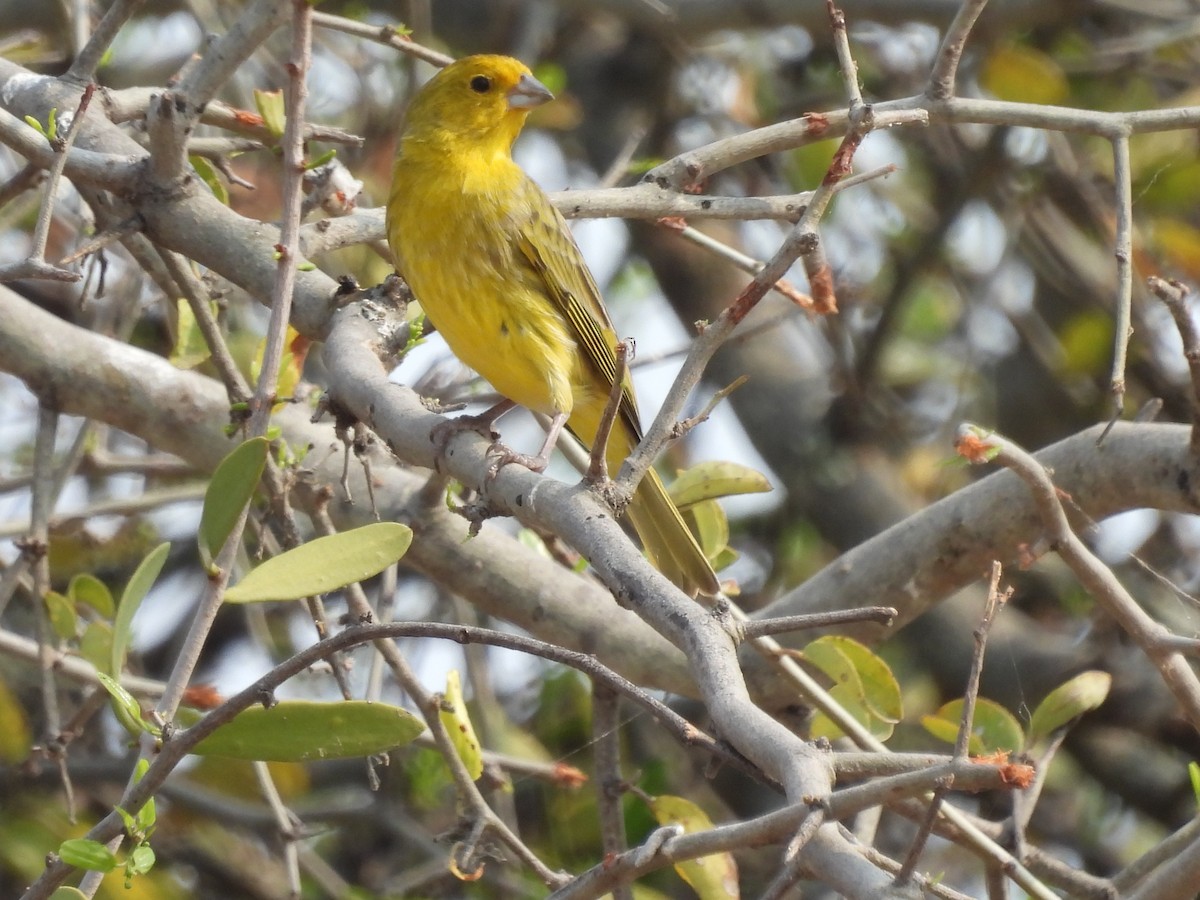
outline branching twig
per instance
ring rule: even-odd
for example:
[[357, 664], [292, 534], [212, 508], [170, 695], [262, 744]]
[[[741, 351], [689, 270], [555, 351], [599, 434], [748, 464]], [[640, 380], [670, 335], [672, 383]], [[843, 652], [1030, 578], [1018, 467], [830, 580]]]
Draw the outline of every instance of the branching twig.
[[[973, 721], [988, 634], [997, 611], [1011, 597], [1012, 589], [1001, 591], [999, 582], [1003, 569], [998, 561], [993, 561], [990, 583], [983, 616], [974, 634], [975, 646], [965, 691], [960, 723], [954, 750], [954, 761], [959, 762], [968, 760], [970, 740], [973, 728]], [[948, 791], [953, 787], [953, 778], [948, 778], [934, 790], [926, 815], [895, 879], [897, 885], [904, 885], [910, 880], [934, 826], [940, 808]]]
[[1149, 616], [1129, 594], [1110, 569], [1089, 550], [1070, 527], [1056, 489], [1046, 469], [1023, 450], [1003, 437], [971, 426], [960, 428], [959, 452], [972, 462], [981, 462], [994, 457], [998, 463], [1013, 470], [1029, 488], [1041, 515], [1047, 538], [1083, 586], [1141, 648], [1158, 669], [1166, 685], [1179, 703], [1185, 716], [1195, 729], [1200, 730], [1200, 680], [1182, 653], [1169, 642], [1170, 632]]
[[0, 281], [22, 278], [44, 278], [52, 280], [71, 282], [79, 281], [81, 276], [77, 273], [45, 262], [45, 253], [58, 187], [69, 157], [71, 148], [82, 128], [82, 123], [96, 87], [95, 83], [88, 83], [83, 89], [73, 115], [61, 115], [55, 124], [62, 132], [50, 143], [55, 155], [45, 187], [45, 197], [33, 232], [31, 249], [26, 259], [0, 267]]

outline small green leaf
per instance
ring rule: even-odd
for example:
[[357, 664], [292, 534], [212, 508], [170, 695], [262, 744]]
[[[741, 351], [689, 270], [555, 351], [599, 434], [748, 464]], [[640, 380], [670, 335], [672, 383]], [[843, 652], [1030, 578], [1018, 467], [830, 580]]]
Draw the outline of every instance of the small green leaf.
[[[156, 822], [156, 807], [154, 798], [150, 797], [138, 812], [135, 821], [136, 830], [147, 836], [153, 829]], [[140, 757], [135, 767], [133, 779], [135, 784], [144, 777], [149, 768], [149, 760]]]
[[668, 491], [675, 505], [682, 509], [700, 502], [733, 495], [771, 491], [772, 487], [766, 476], [755, 470], [737, 463], [722, 461], [709, 461], [692, 466], [680, 474], [670, 485]]
[[[676, 871], [702, 900], [728, 900], [739, 897], [738, 874], [736, 862], [732, 854], [727, 852], [689, 860], [675, 865]], [[679, 825], [689, 834], [713, 829], [713, 823], [704, 811], [691, 801], [681, 797], [669, 795], [660, 795], [650, 799], [649, 804], [651, 811], [660, 825]]]
[[155, 853], [148, 843], [141, 843], [133, 848], [126, 863], [126, 867], [128, 875], [144, 875], [152, 869], [156, 861]]
[[138, 566], [125, 588], [118, 606], [114, 623], [110, 673], [115, 677], [119, 677], [124, 667], [126, 654], [131, 634], [131, 626], [134, 615], [160, 573], [168, 555], [170, 544], [165, 541], [149, 553]]
[[461, 680], [458, 671], [451, 669], [447, 676], [447, 686], [439, 716], [449, 736], [472, 779], [478, 779], [483, 773], [482, 749], [467, 710], [461, 687]]
[[157, 736], [161, 734], [161, 730], [144, 720], [139, 702], [122, 686], [114, 679], [102, 672], [98, 672], [97, 677], [110, 695], [114, 712], [119, 722], [131, 735], [136, 736], [144, 731]]
[[[998, 751], [1019, 752], [1024, 744], [1024, 734], [1016, 717], [1001, 705], [985, 698], [977, 698], [968, 748], [969, 755], [978, 756], [993, 753]], [[951, 743], [956, 742], [962, 715], [963, 700], [957, 699], [944, 704], [933, 716], [922, 716], [922, 725], [934, 736]]]
[[1198, 810], [1200, 810], [1200, 764], [1192, 760], [1188, 766], [1189, 777], [1197, 805]]
[[135, 834], [137, 830], [136, 821], [133, 816], [120, 806], [115, 806], [115, 811], [122, 820], [126, 832], [131, 836]]
[[196, 155], [189, 155], [189, 161], [198, 176], [209, 188], [215, 198], [225, 206], [229, 206], [229, 195], [224, 183], [213, 166], [206, 158]]
[[[195, 754], [247, 760], [290, 762], [369, 756], [385, 752], [410, 742], [425, 729], [422, 721], [404, 709], [386, 704], [361, 701], [345, 701], [328, 703], [305, 701], [283, 701], [270, 708], [254, 707], [244, 710], [192, 749]], [[181, 709], [179, 719], [186, 724], [190, 715]], [[193, 720], [199, 717], [191, 710]]]
[[50, 895], [50, 900], [90, 900], [87, 896], [76, 887], [60, 886]]
[[252, 497], [264, 471], [269, 445], [265, 438], [257, 437], [244, 442], [230, 452], [217, 467], [206, 491], [198, 534], [200, 556], [205, 567], [209, 567], [239, 520], [245, 507]]
[[1097, 708], [1105, 701], [1111, 688], [1112, 676], [1104, 671], [1093, 670], [1081, 673], [1051, 691], [1038, 705], [1031, 718], [1029, 726], [1029, 739], [1031, 743], [1047, 736], [1085, 713]]
[[[834, 682], [828, 693], [851, 716], [882, 741], [888, 739], [903, 714], [900, 688], [892, 672], [885, 662], [864, 645], [846, 636], [828, 635], [812, 641], [802, 652], [803, 657]], [[817, 713], [811, 727], [812, 736], [834, 738], [842, 736], [842, 729], [822, 713]]]
[[48, 591], [44, 598], [46, 609], [51, 626], [57, 636], [65, 640], [76, 636], [77, 618], [73, 604], [69, 598], [55, 591]]
[[178, 318], [176, 340], [168, 360], [177, 368], [184, 370], [192, 369], [211, 358], [211, 352], [198, 325], [192, 306], [184, 299], [180, 298], [176, 302]]
[[90, 573], [79, 573], [71, 579], [68, 589], [68, 595], [74, 603], [88, 605], [104, 618], [110, 619], [114, 616], [116, 605], [110, 592], [104, 582]]
[[411, 543], [412, 529], [398, 523], [371, 523], [356, 529], [317, 539], [265, 561], [226, 592], [226, 601], [239, 603], [298, 599], [328, 592], [373, 576], [402, 557]]
[[286, 118], [283, 95], [281, 90], [267, 91], [255, 89], [254, 96], [257, 109], [263, 120], [264, 125], [272, 136], [278, 138], [284, 133]]
[[336, 158], [337, 152], [336, 148], [332, 148], [306, 164], [305, 169], [310, 171], [317, 169]]
[[93, 840], [81, 838], [64, 840], [57, 850], [58, 855], [64, 862], [77, 868], [105, 872], [109, 872], [116, 868], [117, 860], [114, 854], [103, 844]]

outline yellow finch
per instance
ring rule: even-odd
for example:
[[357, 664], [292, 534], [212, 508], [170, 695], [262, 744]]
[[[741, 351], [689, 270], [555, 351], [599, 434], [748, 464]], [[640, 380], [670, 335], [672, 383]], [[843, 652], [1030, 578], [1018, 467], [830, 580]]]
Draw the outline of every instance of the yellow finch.
[[[588, 447], [593, 443], [616, 375], [615, 334], [594, 280], [567, 225], [540, 188], [511, 160], [511, 147], [532, 108], [552, 99], [552, 94], [520, 61], [500, 55], [467, 56], [441, 70], [415, 95], [407, 111], [387, 206], [387, 236], [399, 267], [427, 315], [459, 359], [489, 381], [509, 402], [496, 410], [517, 404], [552, 417], [552, 428], [538, 458], [511, 456], [541, 470], [563, 425]], [[640, 483], [627, 511], [652, 563], [688, 594], [713, 594], [719, 589], [713, 570], [653, 470]], [[641, 428], [629, 378], [606, 452], [606, 463], [614, 473], [640, 440]]]

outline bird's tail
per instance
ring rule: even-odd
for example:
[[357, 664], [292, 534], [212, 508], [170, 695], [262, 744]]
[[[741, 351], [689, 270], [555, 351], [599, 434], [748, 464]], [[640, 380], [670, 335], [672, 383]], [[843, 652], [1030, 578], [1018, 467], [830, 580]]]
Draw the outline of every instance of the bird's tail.
[[701, 593], [714, 597], [719, 591], [719, 583], [713, 570], [694, 536], [668, 495], [665, 486], [652, 468], [640, 482], [627, 510], [630, 521], [642, 542], [647, 555], [653, 565], [679, 587], [691, 596]]

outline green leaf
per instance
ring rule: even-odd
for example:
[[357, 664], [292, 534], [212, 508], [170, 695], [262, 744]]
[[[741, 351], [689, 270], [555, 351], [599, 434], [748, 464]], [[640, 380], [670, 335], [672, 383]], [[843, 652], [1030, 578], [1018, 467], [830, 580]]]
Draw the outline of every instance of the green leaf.
[[461, 687], [461, 680], [458, 671], [453, 669], [448, 672], [446, 690], [439, 713], [439, 717], [467, 770], [473, 780], [478, 779], [483, 773], [482, 749], [467, 710]]
[[697, 541], [705, 555], [710, 561], [728, 546], [729, 530], [727, 517], [722, 507], [714, 499], [694, 504], [680, 513], [696, 537]]
[[216, 170], [206, 158], [196, 155], [189, 155], [189, 161], [198, 176], [209, 188], [215, 197], [225, 206], [229, 206], [229, 195], [224, 183], [218, 175]]
[[48, 591], [44, 597], [45, 606], [51, 627], [57, 636], [65, 640], [76, 637], [77, 618], [73, 604], [69, 598], [55, 591]]
[[91, 622], [86, 627], [80, 641], [80, 655], [94, 666], [97, 671], [103, 672], [111, 665], [113, 638], [113, 628], [108, 622]]
[[1105, 701], [1111, 688], [1112, 676], [1104, 671], [1093, 670], [1081, 673], [1051, 691], [1038, 705], [1031, 718], [1029, 728], [1029, 739], [1031, 743], [1049, 735], [1085, 713], [1097, 708]]
[[[283, 701], [270, 708], [254, 707], [245, 710], [199, 743], [191, 752], [201, 755], [250, 760], [297, 762], [326, 759], [372, 756], [411, 742], [425, 727], [421, 720], [401, 707], [363, 701], [346, 701], [327, 703], [307, 701]], [[198, 718], [196, 712], [180, 710], [179, 720], [186, 724], [189, 717]]]
[[267, 91], [255, 89], [254, 96], [257, 109], [263, 120], [264, 125], [272, 136], [278, 138], [284, 133], [286, 118], [283, 95], [281, 90]]
[[180, 298], [176, 302], [178, 320], [176, 341], [168, 359], [176, 368], [186, 370], [194, 368], [211, 358], [211, 351], [198, 325], [196, 317], [191, 305], [184, 299]]
[[[1024, 744], [1024, 734], [1016, 717], [1001, 705], [985, 698], [977, 698], [968, 748], [969, 755], [978, 756], [1003, 751], [1014, 753], [1020, 751]], [[922, 725], [934, 736], [951, 743], [956, 741], [962, 715], [963, 700], [957, 699], [944, 704], [933, 716], [922, 716]]]
[[772, 487], [766, 476], [755, 470], [737, 463], [722, 461], [709, 461], [692, 466], [681, 473], [669, 486], [668, 492], [675, 505], [682, 509], [697, 503], [732, 495], [771, 491]]
[[[720, 853], [675, 864], [675, 869], [702, 900], [728, 900], [739, 897], [738, 876], [736, 861], [731, 853]], [[651, 811], [660, 825], [678, 825], [690, 834], [712, 829], [714, 824], [704, 811], [691, 801], [681, 797], [669, 795], [660, 795], [650, 799], [649, 804]]]
[[122, 820], [125, 829], [128, 834], [132, 836], [136, 833], [137, 829], [136, 821], [133, 816], [120, 806], [115, 806], [115, 811]]
[[[137, 830], [147, 836], [153, 829], [156, 822], [156, 807], [154, 797], [150, 797], [138, 812], [134, 823]], [[145, 775], [149, 768], [149, 760], [140, 757], [135, 767], [133, 782], [138, 783]]]
[[132, 849], [125, 866], [129, 875], [144, 875], [152, 869], [156, 861], [155, 853], [148, 843], [140, 843]]
[[1192, 760], [1188, 766], [1189, 777], [1198, 809], [1200, 811], [1200, 764]]
[[88, 900], [88, 896], [82, 893], [78, 888], [65, 886], [59, 886], [50, 896], [50, 900]]
[[119, 722], [131, 735], [136, 736], [142, 732], [147, 732], [156, 736], [161, 735], [161, 730], [147, 722], [143, 717], [140, 705], [136, 699], [113, 678], [102, 672], [98, 672], [97, 677], [110, 695], [114, 712]]
[[[828, 692], [851, 716], [882, 741], [888, 739], [903, 714], [901, 692], [895, 677], [885, 662], [864, 645], [848, 637], [828, 634], [813, 641], [802, 652], [803, 658], [819, 669], [834, 682]], [[842, 736], [842, 730], [821, 712], [813, 718], [812, 736], [834, 738]]]
[[115, 677], [119, 677], [124, 667], [126, 654], [131, 634], [131, 626], [135, 613], [161, 571], [171, 546], [165, 541], [149, 553], [140, 563], [126, 586], [117, 609], [113, 630], [110, 673]]
[[79, 573], [71, 579], [68, 589], [68, 595], [74, 603], [88, 605], [103, 617], [109, 620], [114, 616], [116, 605], [110, 592], [105, 583], [95, 576], [89, 573]]
[[238, 603], [298, 599], [331, 591], [373, 576], [401, 558], [409, 547], [412, 537], [412, 529], [398, 523], [372, 523], [359, 528], [314, 540], [263, 562], [226, 593], [226, 601]]
[[64, 862], [77, 868], [105, 872], [111, 872], [117, 865], [117, 860], [114, 854], [103, 844], [93, 840], [81, 838], [64, 840], [58, 848], [57, 854]]
[[206, 568], [210, 566], [239, 520], [245, 507], [252, 497], [261, 477], [266, 461], [269, 445], [265, 438], [257, 437], [244, 442], [230, 452], [217, 467], [206, 490], [198, 536], [201, 559]]
[[0, 677], [0, 762], [14, 766], [27, 758], [32, 746], [32, 733], [26, 713], [19, 700], [10, 688], [6, 680]]
[[337, 157], [337, 152], [336, 148], [331, 148], [316, 158], [310, 161], [305, 164], [305, 169], [309, 171], [319, 168]]

